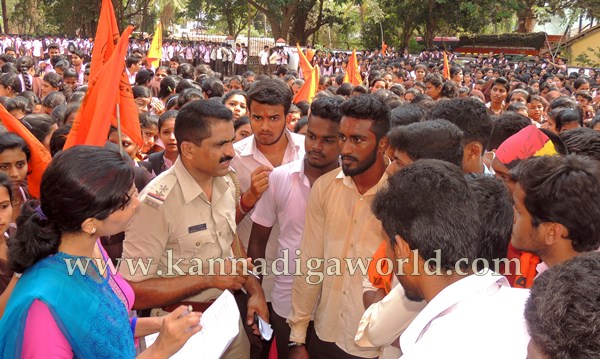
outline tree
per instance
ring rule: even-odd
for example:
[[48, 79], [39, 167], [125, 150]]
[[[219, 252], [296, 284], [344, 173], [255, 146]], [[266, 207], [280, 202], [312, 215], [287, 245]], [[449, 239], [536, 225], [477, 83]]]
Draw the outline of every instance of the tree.
[[206, 17], [207, 23], [212, 26], [216, 26], [221, 23], [223, 23], [225, 32], [235, 38], [247, 27], [249, 6], [246, 0], [211, 0], [206, 2], [206, 5], [204, 9]]
[[271, 27], [272, 34], [275, 39], [282, 38], [287, 41], [293, 17], [296, 16], [296, 12], [301, 3], [309, 0], [249, 0], [247, 1], [260, 12], [265, 14]]

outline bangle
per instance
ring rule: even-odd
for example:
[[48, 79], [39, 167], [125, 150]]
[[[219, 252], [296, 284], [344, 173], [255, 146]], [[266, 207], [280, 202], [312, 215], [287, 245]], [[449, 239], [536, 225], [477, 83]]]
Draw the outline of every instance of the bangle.
[[243, 201], [243, 195], [244, 195], [243, 193], [240, 197], [239, 205], [241, 210], [242, 214], [246, 214], [247, 213], [253, 209], [253, 206], [249, 207], [244, 204]]
[[296, 347], [300, 347], [305, 345], [304, 343], [294, 342], [288, 342], [288, 348], [291, 349]]

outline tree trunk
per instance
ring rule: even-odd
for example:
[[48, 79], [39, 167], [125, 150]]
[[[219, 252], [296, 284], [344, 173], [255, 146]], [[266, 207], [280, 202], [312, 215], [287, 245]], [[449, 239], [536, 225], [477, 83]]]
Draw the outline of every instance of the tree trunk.
[[535, 24], [535, 15], [533, 9], [529, 7], [524, 9], [517, 14], [518, 20], [518, 26], [517, 33], [529, 33], [533, 31]]
[[434, 48], [434, 40], [435, 34], [437, 30], [437, 23], [435, 19], [434, 13], [435, 9], [434, 7], [435, 3], [434, 0], [428, 0], [428, 11], [427, 22], [425, 26], [424, 37], [424, 41], [427, 48]]
[[6, 34], [9, 34], [10, 32], [9, 27], [8, 14], [7, 9], [6, 0], [1, 0], [1, 7], [3, 19], [3, 27], [4, 31], [2, 31]]

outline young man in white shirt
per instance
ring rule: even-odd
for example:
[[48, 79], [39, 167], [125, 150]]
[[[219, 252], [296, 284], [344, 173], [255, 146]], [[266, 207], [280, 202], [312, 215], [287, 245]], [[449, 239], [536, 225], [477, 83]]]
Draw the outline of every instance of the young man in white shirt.
[[[377, 194], [372, 206], [375, 216], [383, 223], [388, 255], [393, 262], [394, 272], [404, 289], [406, 298], [415, 301], [425, 300], [428, 304], [411, 323], [400, 337], [400, 346], [404, 359], [429, 358], [475, 359], [480, 358], [525, 358], [529, 339], [523, 317], [523, 309], [529, 293], [526, 289], [510, 288], [507, 279], [490, 271], [476, 273], [483, 227], [479, 217], [477, 200], [458, 166], [439, 160], [419, 160], [403, 168], [389, 179], [388, 186]], [[490, 324], [482, 328], [482, 323]]]
[[[288, 85], [279, 79], [266, 79], [254, 83], [248, 91], [248, 109], [253, 135], [236, 143], [234, 147], [236, 154], [230, 165], [236, 172], [242, 194], [239, 203], [242, 215], [247, 214], [237, 227], [238, 235], [246, 250], [248, 246], [252, 223], [250, 216], [255, 205], [269, 185], [269, 175], [273, 168], [304, 158], [305, 154], [304, 145], [304, 136], [292, 133], [286, 128], [288, 121], [288, 114], [292, 99], [292, 93]], [[268, 302], [271, 302], [271, 294], [274, 278], [269, 269], [272, 262], [277, 256], [277, 239], [279, 235], [279, 226], [274, 226], [266, 250], [265, 258], [267, 263], [267, 275], [263, 276], [262, 285]]]
[[277, 274], [273, 287], [270, 314], [270, 320], [277, 338], [277, 352], [280, 357], [288, 358], [289, 354], [288, 344], [290, 332], [290, 327], [286, 322], [291, 310], [292, 284], [295, 271], [294, 261], [297, 256], [296, 252], [300, 247], [306, 214], [306, 205], [312, 184], [322, 175], [338, 167], [340, 150], [338, 133], [340, 117], [339, 107], [343, 100], [333, 97], [322, 97], [312, 102], [305, 143], [306, 157], [275, 168], [269, 177], [269, 186], [257, 203], [251, 218], [253, 222], [249, 243], [248, 255], [255, 260], [265, 258], [265, 250], [273, 227], [277, 222], [281, 232], [277, 239], [278, 247], [278, 259], [281, 264], [276, 267], [281, 274]]
[[263, 50], [259, 52], [259, 56], [261, 68], [261, 74], [266, 75], [270, 75], [269, 70], [269, 46], [265, 45]]

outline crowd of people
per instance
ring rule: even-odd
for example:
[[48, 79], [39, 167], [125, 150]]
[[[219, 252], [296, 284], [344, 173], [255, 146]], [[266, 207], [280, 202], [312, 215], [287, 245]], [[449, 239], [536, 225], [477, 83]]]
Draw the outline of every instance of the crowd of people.
[[[251, 71], [246, 44], [166, 43], [160, 65], [154, 69], [141, 42], [132, 41], [125, 64], [138, 110], [143, 146], [115, 127], [106, 134], [106, 147], [77, 146], [62, 150], [87, 90], [91, 42], [84, 40], [2, 38], [0, 102], [54, 156], [42, 179], [39, 198], [32, 198], [28, 190], [30, 148], [21, 136], [3, 131], [0, 135], [0, 260], [0, 354], [6, 358], [95, 358], [170, 357], [201, 329], [201, 316], [226, 289], [234, 294], [240, 313], [239, 332], [222, 357], [228, 358], [599, 358], [600, 344], [597, 334], [600, 290], [600, 138], [600, 71], [567, 72], [564, 58], [512, 62], [492, 52], [468, 59], [451, 56], [445, 68], [442, 53], [435, 49], [412, 55], [405, 51], [364, 51], [358, 55], [359, 85], [344, 81], [350, 54], [306, 50], [308, 60], [322, 69], [317, 95], [310, 101], [293, 101], [305, 83], [290, 50], [266, 46], [259, 55], [259, 67]], [[258, 317], [271, 324], [275, 338], [268, 341], [261, 337]], [[144, 350], [139, 340], [159, 331], [158, 342]], [[67, 264], [78, 260], [90, 265], [71, 272]]]

